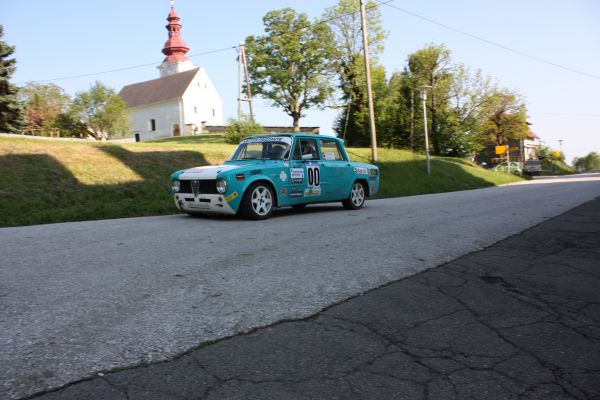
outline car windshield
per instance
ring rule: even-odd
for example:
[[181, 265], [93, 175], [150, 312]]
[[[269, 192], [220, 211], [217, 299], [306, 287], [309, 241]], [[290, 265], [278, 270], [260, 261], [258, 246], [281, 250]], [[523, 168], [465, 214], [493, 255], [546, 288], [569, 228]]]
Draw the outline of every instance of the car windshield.
[[289, 157], [289, 152], [291, 145], [291, 137], [256, 137], [243, 140], [238, 146], [229, 160], [281, 160]]

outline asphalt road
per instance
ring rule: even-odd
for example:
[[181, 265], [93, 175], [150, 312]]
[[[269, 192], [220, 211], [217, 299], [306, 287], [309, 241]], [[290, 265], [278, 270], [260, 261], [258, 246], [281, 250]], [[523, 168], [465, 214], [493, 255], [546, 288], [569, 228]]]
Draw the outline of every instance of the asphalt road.
[[538, 180], [529, 184], [443, 194], [370, 201], [363, 210], [349, 212], [336, 205], [309, 208], [303, 211], [282, 210], [272, 219], [258, 223], [229, 218], [196, 219], [181, 215], [0, 229], [0, 312], [1, 397], [20, 398], [113, 370], [171, 358], [201, 344], [285, 320], [303, 318], [360, 293], [438, 265], [487, 246], [555, 216], [600, 195], [600, 176], [594, 175]]
[[600, 210], [600, 197], [566, 213], [480, 251], [352, 298], [306, 319], [282, 322], [195, 349], [168, 361], [105, 373], [35, 397], [35, 400], [326, 400], [332, 399], [357, 400], [457, 400], [472, 399], [509, 400], [584, 400], [600, 398]]

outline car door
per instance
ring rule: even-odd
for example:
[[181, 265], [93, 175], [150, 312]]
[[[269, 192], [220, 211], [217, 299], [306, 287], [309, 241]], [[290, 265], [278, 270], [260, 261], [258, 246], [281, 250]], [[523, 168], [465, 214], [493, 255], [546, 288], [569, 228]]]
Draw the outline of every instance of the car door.
[[294, 150], [290, 168], [290, 181], [291, 187], [287, 197], [300, 199], [297, 201], [293, 203], [313, 202], [320, 201], [322, 197], [320, 158], [316, 139], [308, 138], [297, 138], [294, 146]]
[[324, 192], [323, 194], [324, 200], [335, 200], [345, 198], [347, 189], [351, 184], [349, 181], [351, 176], [351, 170], [337, 140], [323, 138], [319, 139], [321, 163], [321, 183]]

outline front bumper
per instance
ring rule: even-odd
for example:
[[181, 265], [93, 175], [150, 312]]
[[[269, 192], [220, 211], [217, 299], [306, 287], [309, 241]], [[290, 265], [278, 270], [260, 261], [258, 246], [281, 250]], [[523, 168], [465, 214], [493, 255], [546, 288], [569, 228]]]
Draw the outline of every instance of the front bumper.
[[177, 208], [181, 211], [192, 213], [223, 214], [232, 215], [237, 212], [229, 206], [226, 196], [218, 194], [200, 194], [196, 195], [189, 193], [179, 193], [174, 195], [174, 201]]

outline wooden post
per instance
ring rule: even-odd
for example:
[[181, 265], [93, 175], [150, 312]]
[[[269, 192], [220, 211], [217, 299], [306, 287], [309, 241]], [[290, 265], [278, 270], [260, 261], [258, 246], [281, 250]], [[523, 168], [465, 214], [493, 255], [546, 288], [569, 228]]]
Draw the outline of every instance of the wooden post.
[[245, 53], [245, 44], [241, 43], [243, 44], [240, 44], [240, 52], [244, 66], [246, 86], [247, 92], [247, 100], [249, 104], [249, 108], [250, 116], [251, 121], [254, 121], [253, 111], [252, 104], [252, 97], [250, 84], [249, 77], [247, 59]]
[[241, 57], [241, 48], [242, 44], [240, 43], [238, 50], [237, 62], [238, 68], [238, 121], [242, 121], [242, 69], [241, 64], [242, 66]]
[[360, 0], [361, 21], [363, 41], [365, 63], [366, 79], [367, 87], [368, 105], [370, 125], [372, 156], [372, 161], [377, 163], [377, 145], [375, 121], [373, 100], [371, 86], [371, 82], [370, 65], [368, 47], [368, 37], [366, 15], [365, 5], [364, 0]]

